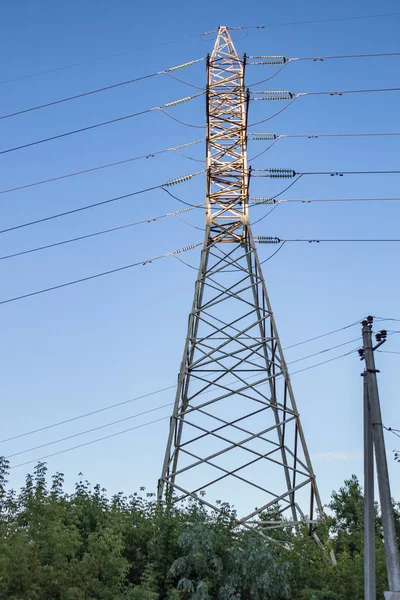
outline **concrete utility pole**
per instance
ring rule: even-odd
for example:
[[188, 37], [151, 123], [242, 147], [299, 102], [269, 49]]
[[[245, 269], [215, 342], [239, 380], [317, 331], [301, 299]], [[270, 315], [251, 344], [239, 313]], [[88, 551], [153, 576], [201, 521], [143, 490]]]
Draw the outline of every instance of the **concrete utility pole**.
[[[386, 331], [377, 335], [378, 344], [374, 347], [372, 341], [372, 329], [373, 317], [368, 317], [362, 324], [363, 348], [361, 355], [365, 358], [365, 370], [364, 375], [369, 408], [373, 442], [374, 447], [383, 526], [384, 544], [390, 592], [385, 592], [385, 600], [400, 600], [400, 571], [399, 554], [395, 527], [385, 446], [378, 389], [374, 356], [374, 350], [385, 341]], [[367, 559], [369, 559], [371, 548], [367, 546], [366, 551]], [[371, 506], [371, 499], [367, 497], [366, 504], [367, 508]], [[371, 469], [368, 465], [365, 472], [370, 477]], [[369, 484], [365, 491], [367, 496], [371, 493]]]
[[376, 575], [375, 552], [375, 518], [374, 495], [374, 455], [371, 418], [368, 398], [367, 379], [364, 372], [364, 476], [364, 600], [376, 600]]

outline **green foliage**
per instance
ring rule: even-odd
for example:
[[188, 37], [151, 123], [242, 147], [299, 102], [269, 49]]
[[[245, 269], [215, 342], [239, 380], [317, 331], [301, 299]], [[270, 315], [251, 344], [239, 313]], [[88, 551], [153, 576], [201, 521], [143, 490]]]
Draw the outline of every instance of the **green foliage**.
[[[46, 468], [42, 462], [38, 464], [19, 493], [7, 488], [8, 462], [0, 457], [0, 600], [307, 600], [363, 600], [363, 556], [362, 552], [363, 500], [361, 487], [354, 475], [331, 497], [330, 514], [317, 529], [325, 551], [310, 537], [306, 527], [297, 532], [287, 531], [259, 529], [263, 535], [236, 527], [234, 513], [227, 505], [220, 504], [221, 512], [211, 513], [192, 500], [180, 508], [168, 508], [157, 503], [153, 495], [144, 492], [127, 497], [119, 494], [110, 499], [99, 485], [93, 487], [81, 477], [71, 495], [64, 491], [62, 474], [56, 473], [48, 486]], [[380, 515], [377, 506], [376, 515], [377, 593], [381, 598], [387, 584]], [[277, 505], [262, 516], [260, 520], [283, 518]], [[400, 540], [400, 504], [394, 503], [396, 528]], [[333, 567], [329, 554], [333, 549], [338, 565]]]
[[220, 588], [218, 597], [222, 600], [234, 600], [238, 599], [255, 600], [284, 600], [290, 598], [289, 571], [289, 565], [282, 557], [279, 546], [270, 544], [256, 532], [248, 531], [242, 533], [238, 542], [231, 546], [228, 562], [224, 578], [224, 585]]

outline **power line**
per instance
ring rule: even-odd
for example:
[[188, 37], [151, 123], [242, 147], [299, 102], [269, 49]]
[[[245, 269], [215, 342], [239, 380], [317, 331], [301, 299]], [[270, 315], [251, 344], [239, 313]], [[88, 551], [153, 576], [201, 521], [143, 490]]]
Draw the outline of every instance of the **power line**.
[[400, 56], [400, 52], [394, 51], [396, 52], [390, 52], [368, 53], [355, 54], [343, 55], [327, 55], [308, 57], [294, 57], [287, 60], [293, 61], [314, 61], [342, 59], [355, 59], [360, 58], [383, 57], [387, 57]]
[[166, 75], [178, 82], [195, 89], [202, 90], [204, 89], [204, 87], [195, 85], [195, 84], [188, 82], [177, 77], [169, 72], [167, 72]]
[[92, 280], [129, 269], [142, 265], [144, 266], [158, 260], [172, 256], [179, 253], [188, 251], [198, 247], [202, 243], [197, 243], [184, 248], [180, 249], [148, 259], [126, 265], [92, 275], [81, 278], [50, 287], [38, 290], [25, 294], [0, 301], [0, 305], [6, 304], [31, 297], [39, 295], [63, 288]]
[[189, 101], [195, 98], [202, 96], [204, 92], [190, 96], [159, 106], [126, 115], [92, 125], [83, 127], [78, 129], [66, 132], [25, 144], [0, 151], [0, 155], [16, 151], [37, 145], [58, 139], [84, 132], [119, 122], [156, 111], [163, 111], [164, 108], [168, 108], [184, 102]]
[[319, 91], [308, 91], [295, 93], [288, 91], [259, 90], [250, 92], [254, 96], [265, 94], [265, 96], [260, 98], [254, 97], [249, 99], [256, 101], [268, 101], [291, 100], [302, 97], [317, 95], [322, 95], [339, 96], [348, 94], [367, 93], [379, 93], [396, 91], [400, 91], [400, 87], [394, 87], [390, 88], [377, 88], [363, 89]]
[[177, 118], [172, 115], [167, 111], [160, 107], [160, 111], [165, 115], [174, 121], [178, 123], [187, 127], [198, 129], [203, 129], [206, 127], [203, 125], [198, 125], [190, 123], [185, 122]]
[[[317, 24], [337, 22], [358, 20], [371, 19], [392, 16], [400, 16], [400, 12], [395, 12], [393, 13], [381, 13], [369, 15], [365, 15], [350, 17], [338, 17], [325, 19], [321, 19], [298, 21], [287, 22], [279, 23], [274, 23], [266, 25], [258, 26], [253, 26], [250, 28], [264, 29], [277, 27], [292, 26], [310, 24]], [[206, 35], [205, 33], [200, 35]]]
[[[122, 230], [139, 225], [152, 223], [164, 218], [174, 216], [179, 218], [179, 214], [201, 207], [202, 205], [195, 206], [186, 208], [154, 217], [103, 230], [80, 236], [53, 243], [6, 255], [0, 256], [0, 261], [9, 259], [60, 246], [95, 237], [105, 234]], [[181, 219], [185, 223], [187, 222]]]
[[52, 445], [65, 441], [103, 429], [138, 417], [152, 413], [165, 408], [169, 407], [175, 403], [171, 402], [166, 404], [134, 414], [112, 422], [108, 423], [80, 432], [49, 442], [21, 451], [8, 455], [5, 458], [9, 459], [14, 457]]
[[[198, 86], [194, 86], [172, 75], [173, 72], [198, 63], [204, 61], [204, 58], [197, 59], [166, 69], [131, 79], [122, 81], [112, 84], [70, 96], [10, 113], [4, 115], [0, 115], [0, 120], [6, 119], [64, 103], [106, 91], [114, 89], [152, 78], [162, 75], [169, 75], [181, 83], [200, 89]], [[291, 62], [300, 61], [321, 61], [333, 59], [344, 59], [374, 57], [378, 57], [399, 56], [400, 52], [391, 52], [387, 53], [377, 53], [349, 55], [302, 57], [297, 57], [283, 58], [284, 62], [283, 66], [274, 75], [248, 86], [252, 87], [268, 80], [277, 75], [285, 66]], [[255, 57], [249, 56], [248, 59], [264, 58], [256, 56]], [[263, 63], [255, 63], [247, 62], [247, 64], [265, 64]]]
[[205, 60], [201, 58], [164, 70], [132, 79], [118, 82], [117, 83], [67, 97], [53, 101], [48, 102], [41, 105], [38, 105], [0, 116], [0, 120], [6, 119], [27, 113], [39, 110], [85, 97], [91, 95], [117, 88], [148, 79], [153, 78], [160, 75], [169, 74], [170, 71], [175, 71], [200, 62]]
[[398, 351], [391, 351], [379, 350], [380, 353], [393, 354], [400, 355], [400, 352]]
[[359, 347], [357, 347], [348, 352], [335, 357], [327, 360], [305, 368], [291, 373], [291, 376], [323, 365], [339, 359], [348, 356], [353, 353], [357, 352], [358, 348]]
[[256, 206], [273, 204], [290, 203], [332, 203], [361, 202], [371, 202], [396, 201], [400, 201], [400, 197], [386, 197], [364, 198], [338, 198], [316, 199], [280, 199], [275, 201], [275, 198], [260, 198], [253, 202], [249, 202], [249, 206]]
[[250, 162], [263, 155], [279, 141], [285, 139], [296, 139], [294, 138], [305, 139], [333, 138], [337, 137], [339, 138], [360, 137], [377, 137], [400, 136], [400, 132], [388, 132], [366, 133], [347, 133], [325, 134], [286, 134], [264, 133], [258, 133], [254, 132], [249, 134], [248, 141], [271, 141], [271, 143], [263, 150], [248, 160]]
[[374, 316], [374, 318], [379, 320], [380, 321], [389, 321], [400, 322], [400, 319], [394, 318], [389, 318], [377, 316]]
[[[141, 190], [122, 195], [81, 207], [73, 209], [31, 221], [9, 227], [0, 231], [0, 234], [2, 234], [41, 223], [65, 216], [94, 208], [100, 206], [112, 203], [124, 199], [145, 193], [158, 189], [166, 190], [164, 186], [182, 182], [192, 178], [202, 173], [202, 171], [184, 176], [173, 181], [162, 184]], [[197, 205], [189, 205], [194, 209]]]
[[0, 234], [2, 234], [38, 224], [79, 212], [103, 205], [118, 201], [126, 198], [131, 197], [152, 191], [160, 188], [162, 186], [154, 186], [149, 188], [148, 188], [109, 199], [67, 211], [38, 219], [9, 227], [2, 230], [0, 230]]
[[287, 243], [292, 242], [319, 243], [328, 242], [367, 242], [400, 242], [400, 239], [335, 239], [286, 239], [284, 240], [278, 237], [266, 236], [255, 236], [256, 242], [264, 244], [278, 244], [283, 242]]
[[[325, 171], [303, 172], [298, 172], [287, 169], [252, 169], [252, 177], [260, 177], [283, 178], [289, 178], [298, 176], [321, 175], [337, 176], [352, 175], [357, 175], [396, 174], [400, 174], [400, 170], [383, 170], [349, 171]], [[257, 174], [264, 172], [267, 174]]]
[[286, 242], [282, 242], [282, 243], [275, 252], [265, 259], [259, 263], [262, 265], [270, 260], [276, 256], [280, 251], [283, 247], [285, 243]]
[[194, 35], [188, 35], [178, 39], [159, 43], [140, 48], [125, 51], [108, 55], [107, 56], [99, 57], [85, 61], [41, 71], [10, 79], [6, 80], [0, 81], [0, 85], [11, 83], [35, 77], [49, 74], [82, 66], [130, 54], [151, 49], [182, 42], [183, 40], [200, 37], [203, 34], [196, 34]]
[[395, 91], [400, 91], [400, 87], [393, 87], [391, 88], [385, 88], [363, 89], [345, 90], [325, 91], [321, 91], [301, 92], [295, 95], [299, 97], [302, 96], [325, 95], [338, 96], [346, 94], [371, 93], [383, 93]]
[[400, 91], [400, 87], [396, 87], [394, 88], [359, 89], [353, 90], [345, 90], [306, 92], [293, 93], [289, 91], [281, 91], [275, 92], [270, 90], [262, 91], [253, 91], [252, 94], [266, 94], [266, 96], [262, 98], [249, 98], [253, 101], [267, 101], [288, 100], [287, 104], [277, 112], [264, 119], [248, 125], [248, 128], [264, 123], [276, 117], [292, 105], [294, 101], [301, 97], [312, 96], [330, 95], [331, 96], [340, 96], [350, 94], [387, 92], [396, 91]]
[[[361, 58], [384, 57], [400, 56], [400, 52], [395, 51], [393, 52], [365, 53], [358, 54], [338, 55], [319, 55], [308, 57], [290, 57], [278, 56], [274, 57], [268, 56], [246, 56], [250, 60], [246, 61], [246, 65], [269, 65], [274, 59], [277, 60], [281, 59], [284, 65], [285, 64], [296, 61], [320, 61], [340, 59], [354, 59]], [[264, 62], [253, 63], [249, 61], [257, 59], [264, 60]]]
[[[297, 21], [278, 23], [270, 23], [267, 25], [259, 25], [245, 26], [229, 27], [229, 30], [240, 30], [259, 29], [259, 30], [277, 27], [308, 24], [316, 24], [336, 22], [357, 20], [370, 19], [391, 16], [400, 16], [400, 12], [396, 12], [394, 13], [381, 13], [369, 15], [364, 15], [349, 17], [337, 17], [325, 19], [321, 19], [301, 21]], [[200, 34], [200, 38], [218, 32], [218, 30], [211, 30]]]
[[[399, 56], [400, 52], [382, 52], [380, 53], [344, 55], [319, 56], [307, 57], [292, 57], [288, 58], [283, 56], [248, 56], [246, 63], [248, 65], [264, 65], [279, 64], [279, 60], [281, 62], [281, 66], [271, 75], [258, 81], [254, 82], [247, 86], [249, 89], [268, 81], [274, 78], [286, 68], [289, 64], [302, 61], [323, 62], [327, 60], [340, 59], [353, 59], [379, 57], [390, 57]], [[262, 59], [255, 62], [249, 62], [255, 59]]]
[[[5, 458], [9, 459], [30, 452], [59, 443], [109, 427], [119, 424], [126, 421], [158, 411], [171, 406], [175, 403], [170, 402], [160, 406], [144, 411], [98, 426], [54, 440], [55, 441], [48, 442], [20, 451], [7, 455]], [[287, 364], [292, 364], [333, 350], [344, 345], [357, 341], [358, 338], [349, 341], [301, 358], [290, 362]], [[236, 380], [227, 385], [231, 385], [237, 383]], [[43, 431], [44, 427], [40, 429], [36, 431]], [[211, 390], [208, 392], [204, 392], [200, 395], [211, 392]], [[97, 410], [90, 414], [98, 412]], [[250, 377], [244, 379], [250, 379]], [[177, 386], [171, 386], [175, 388]], [[22, 436], [16, 436], [13, 438]]]
[[247, 88], [251, 88], [271, 80], [274, 78], [284, 70], [284, 69], [291, 63], [287, 61], [282, 64], [273, 74], [256, 82], [250, 83], [252, 84], [247, 85]]
[[290, 107], [295, 101], [298, 97], [299, 96], [293, 96], [284, 107], [279, 110], [273, 114], [263, 119], [248, 125], [248, 129], [257, 125], [270, 121]]
[[387, 431], [392, 433], [398, 437], [400, 438], [400, 436], [398, 432], [400, 430], [396, 430], [390, 427], [383, 426], [383, 428]]
[[[355, 338], [355, 339], [350, 340], [323, 350], [317, 352], [301, 358], [291, 361], [286, 364], [293, 364], [313, 357], [326, 353], [343, 346], [354, 342], [359, 340], [359, 338]], [[353, 352], [354, 350], [350, 351]]]
[[168, 195], [182, 204], [192, 208], [200, 208], [200, 205], [194, 205], [190, 203], [183, 200], [177, 196], [171, 193], [170, 190], [166, 189], [164, 186], [160, 186], [162, 190], [168, 194]]
[[[316, 139], [323, 137], [377, 137], [396, 136], [400, 136], [400, 132], [378, 132], [344, 133], [317, 133], [295, 134], [286, 134], [264, 133], [258, 133], [252, 132], [249, 137], [249, 141], [257, 140], [260, 141], [267, 140], [265, 141], [272, 140], [277, 141], [283, 139], [297, 138]], [[270, 136], [264, 138], [261, 136]], [[253, 138], [250, 136], [257, 136]]]
[[27, 465], [28, 464], [59, 455], [69, 451], [84, 447], [116, 436], [151, 425], [170, 418], [169, 414], [168, 416], [164, 417], [139, 425], [99, 438], [62, 450], [48, 455], [21, 463], [10, 467], [11, 469]]
[[[38, 428], [15, 435], [11, 437], [0, 440], [0, 443], [4, 443], [44, 431], [88, 417], [128, 404], [132, 403], [145, 398], [177, 388], [176, 384], [174, 384], [130, 399], [113, 404], [85, 413]], [[360, 321], [355, 322], [350, 324], [327, 332], [285, 347], [284, 350], [300, 346], [308, 343], [331, 335], [340, 332], [344, 331], [356, 325], [359, 325]], [[336, 346], [331, 348], [332, 349], [336, 348]]]
[[[0, 81], [0, 85], [20, 81], [39, 76], [45, 75], [78, 67], [123, 56], [172, 44], [179, 43], [185, 39], [192, 39], [212, 34], [217, 32], [217, 30], [206, 32], [199, 34], [189, 35], [179, 39], [162, 42], [144, 47], [125, 51], [71, 64], [36, 72], [6, 80]], [[371, 19], [392, 16], [400, 16], [399, 12], [393, 13], [386, 13], [370, 15], [365, 15], [354, 17], [343, 17], [327, 19], [289, 22], [279, 23], [274, 23], [266, 25], [253, 26], [249, 27], [246, 26], [229, 28], [233, 30], [248, 29], [263, 29], [276, 27], [293, 26], [307, 24], [314, 24], [336, 22], [358, 20]]]
[[16, 151], [37, 145], [72, 135], [80, 133], [114, 123], [149, 113], [160, 109], [157, 107], [149, 109], [127, 115], [107, 121], [93, 125], [81, 128], [67, 132], [25, 144], [0, 151], [0, 155]]
[[285, 242], [305, 242], [309, 243], [338, 242], [342, 243], [343, 242], [365, 242], [369, 243], [376, 242], [400, 242], [400, 239], [314, 239], [316, 240], [310, 239], [294, 239], [290, 240], [285, 240]]
[[[86, 169], [69, 173], [51, 178], [34, 182], [3, 190], [0, 190], [0, 194], [4, 194], [28, 188], [45, 184], [80, 175], [128, 163], [133, 161], [152, 158], [158, 155], [173, 151], [178, 152], [180, 149], [196, 145], [205, 141], [204, 139], [201, 139], [179, 145], [162, 150], [149, 152], [145, 154], [132, 157], [118, 161], [109, 163]], [[179, 153], [183, 156], [186, 155]]]
[[[303, 174], [299, 174], [293, 182], [292, 182], [286, 187], [277, 194], [276, 193], [275, 198], [279, 198], [281, 195], [287, 191], [299, 181]], [[270, 215], [277, 207], [279, 205], [279, 201], [275, 203], [275, 204], [271, 210], [260, 218], [253, 222], [252, 225], [258, 224], [260, 222]], [[249, 172], [252, 173], [252, 170]]]
[[[279, 206], [280, 202], [278, 200], [271, 209], [264, 215], [255, 221], [251, 222], [253, 226], [257, 224], [266, 218]], [[297, 179], [296, 181], [293, 183], [296, 183]]]
[[289, 349], [320, 339], [348, 329], [360, 324], [361, 320], [357, 320], [357, 321], [345, 326], [330, 331], [308, 339], [291, 345], [283, 348], [285, 350]]
[[[76, 449], [120, 435], [170, 418], [169, 415], [140, 425], [98, 438], [85, 443], [81, 444], [44, 456], [15, 465], [10, 468], [15, 468], [46, 459], [72, 450]], [[95, 430], [110, 426], [123, 421], [145, 414], [147, 414], [144, 412], [105, 425], [82, 432], [41, 445], [9, 456], [10, 457], [29, 452], [42, 447], [47, 446], [88, 433]], [[322, 362], [309, 366], [291, 374], [294, 375], [339, 359], [353, 353], [357, 350], [355, 348], [349, 352], [332, 358]], [[152, 409], [145, 412], [154, 412], [171, 405], [171, 403]], [[250, 379], [255, 377], [254, 375], [244, 379]]]
[[98, 409], [66, 419], [32, 430], [0, 440], [0, 443], [4, 443], [41, 432], [66, 424], [91, 416], [125, 405], [129, 404], [148, 397], [167, 391], [177, 388], [176, 385], [171, 385], [145, 394]]

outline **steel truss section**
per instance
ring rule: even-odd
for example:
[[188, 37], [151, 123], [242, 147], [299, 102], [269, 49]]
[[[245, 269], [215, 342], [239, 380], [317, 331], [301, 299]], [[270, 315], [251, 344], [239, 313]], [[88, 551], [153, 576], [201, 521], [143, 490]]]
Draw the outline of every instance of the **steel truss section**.
[[206, 233], [188, 326], [188, 330], [162, 472], [158, 487], [158, 498], [173, 503], [195, 498], [214, 511], [221, 512], [227, 500], [237, 508], [237, 522], [248, 527], [261, 526], [265, 529], [285, 526], [294, 527], [303, 521], [312, 527], [322, 507], [297, 408], [249, 223], [248, 211], [247, 126], [248, 100], [244, 83], [245, 60], [238, 57], [226, 27], [220, 27], [214, 49], [207, 66], [207, 174]]

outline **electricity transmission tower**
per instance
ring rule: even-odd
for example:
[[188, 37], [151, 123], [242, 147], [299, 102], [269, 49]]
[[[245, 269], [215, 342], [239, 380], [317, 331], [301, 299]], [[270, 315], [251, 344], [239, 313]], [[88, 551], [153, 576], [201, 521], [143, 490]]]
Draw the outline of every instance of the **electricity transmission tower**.
[[249, 222], [248, 207], [249, 176], [246, 153], [248, 98], [244, 83], [245, 60], [238, 56], [226, 27], [220, 27], [214, 49], [207, 66], [207, 166], [206, 231], [189, 323], [162, 473], [158, 487], [158, 497], [172, 503], [195, 497], [214, 511], [224, 510], [219, 501], [235, 504], [238, 522], [249, 527], [261, 522], [266, 527], [281, 527], [283, 517], [290, 527], [302, 522], [312, 523], [316, 511], [323, 511], [308, 451]]

